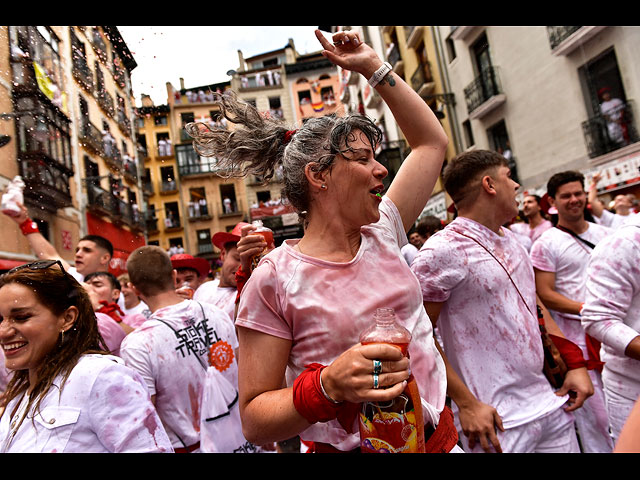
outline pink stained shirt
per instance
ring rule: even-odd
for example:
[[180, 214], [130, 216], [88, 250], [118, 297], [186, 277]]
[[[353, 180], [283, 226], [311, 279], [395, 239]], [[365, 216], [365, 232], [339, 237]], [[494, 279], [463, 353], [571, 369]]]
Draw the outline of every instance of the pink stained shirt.
[[581, 321], [588, 334], [602, 342], [602, 359], [605, 363], [603, 373], [603, 380], [607, 386], [633, 403], [640, 395], [640, 362], [625, 355], [625, 350], [630, 342], [640, 334], [640, 214], [634, 214], [630, 221], [599, 243], [593, 251], [587, 270], [585, 302], [581, 314]]
[[[569, 299], [580, 302], [584, 302], [587, 266], [592, 252], [591, 248], [568, 233], [557, 228], [553, 228], [543, 233], [533, 246], [530, 254], [533, 265], [536, 269], [546, 272], [551, 272], [555, 274], [555, 290]], [[580, 321], [579, 315], [555, 311], [549, 310], [558, 326], [567, 338], [581, 347], [586, 359], [587, 355], [585, 333]], [[587, 230], [579, 235], [593, 244], [596, 244], [612, 232], [609, 228], [589, 222]]]
[[[509, 229], [503, 228], [503, 237], [469, 218], [458, 217], [443, 230], [430, 237], [413, 262], [412, 269], [421, 284], [424, 301], [443, 303], [437, 323], [445, 354], [465, 384], [479, 400], [496, 408], [506, 429], [528, 423], [560, 407], [568, 398], [556, 396], [542, 372], [543, 364], [543, 352], [536, 312], [535, 282], [532, 266], [526, 251]], [[459, 234], [456, 230], [477, 239], [494, 254], [507, 269], [518, 289], [512, 283], [503, 268], [475, 241]], [[529, 311], [520, 297], [518, 290], [527, 302]]]
[[[327, 365], [359, 341], [360, 333], [372, 324], [374, 311], [382, 306], [394, 308], [398, 321], [412, 333], [412, 341], [409, 348], [412, 372], [417, 380], [425, 417], [436, 424], [445, 404], [446, 378], [444, 363], [435, 346], [431, 323], [424, 309], [419, 285], [399, 250], [407, 241], [397, 207], [385, 196], [380, 207], [381, 218], [377, 223], [361, 227], [361, 248], [351, 262], [337, 263], [316, 259], [300, 253], [293, 248], [299, 240], [288, 240], [264, 257], [243, 288], [235, 325], [292, 341], [286, 378], [289, 387], [309, 363], [316, 362]], [[359, 445], [359, 436], [347, 434], [336, 420], [313, 425], [299, 435], [305, 440], [328, 443], [341, 450], [351, 450]]]

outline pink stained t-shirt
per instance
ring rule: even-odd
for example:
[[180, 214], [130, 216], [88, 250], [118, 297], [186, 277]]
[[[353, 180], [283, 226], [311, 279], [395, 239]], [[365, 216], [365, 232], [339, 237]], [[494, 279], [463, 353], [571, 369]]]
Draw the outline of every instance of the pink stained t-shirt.
[[[419, 285], [400, 252], [401, 246], [407, 241], [397, 207], [385, 196], [380, 207], [381, 218], [377, 223], [361, 227], [361, 247], [352, 261], [344, 263], [324, 261], [302, 254], [293, 248], [299, 240], [288, 240], [263, 258], [243, 288], [235, 326], [247, 328], [292, 341], [286, 378], [289, 387], [309, 363], [316, 362], [327, 365], [359, 341], [360, 333], [370, 326], [376, 309], [382, 307], [394, 308], [398, 321], [412, 333], [412, 341], [409, 348], [412, 372], [416, 378], [423, 403], [425, 418], [437, 423], [445, 403], [446, 387], [446, 374], [443, 361], [434, 344], [432, 325], [424, 309]], [[351, 450], [359, 445], [358, 434], [347, 434], [337, 421], [315, 424], [299, 435], [305, 440], [328, 443], [342, 450]]]
[[[506, 429], [528, 423], [560, 407], [568, 398], [556, 396], [543, 373], [543, 352], [536, 312], [535, 282], [532, 266], [526, 251], [509, 229], [503, 228], [503, 237], [469, 218], [458, 217], [443, 230], [430, 237], [413, 261], [412, 269], [421, 284], [424, 301], [443, 303], [437, 323], [447, 358], [464, 383], [479, 400], [496, 408]], [[506, 268], [517, 286], [518, 291], [498, 262], [473, 240], [461, 235], [458, 231], [474, 238], [491, 251]], [[527, 302], [528, 310], [520, 296], [519, 291]]]
[[[553, 228], [546, 231], [533, 246], [530, 253], [532, 264], [536, 269], [546, 272], [551, 272], [555, 274], [555, 291], [574, 301], [583, 302], [585, 297], [586, 272], [592, 249], [568, 233], [557, 228]], [[567, 338], [581, 347], [586, 359], [587, 355], [585, 333], [580, 321], [581, 316], [557, 311], [549, 310], [558, 326]], [[580, 236], [594, 245], [612, 233], [612, 229], [589, 222], [587, 231], [581, 233]]]
[[634, 403], [640, 395], [640, 362], [626, 355], [625, 351], [630, 342], [640, 334], [640, 214], [634, 214], [630, 220], [598, 244], [592, 253], [587, 270], [584, 305], [581, 312], [581, 323], [589, 334], [602, 342], [601, 358], [605, 363], [602, 375], [605, 386]]

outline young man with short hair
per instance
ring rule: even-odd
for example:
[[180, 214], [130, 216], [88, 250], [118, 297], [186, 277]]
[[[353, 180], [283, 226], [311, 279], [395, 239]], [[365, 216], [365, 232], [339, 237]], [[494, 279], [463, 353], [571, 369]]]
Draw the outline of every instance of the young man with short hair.
[[213, 305], [183, 298], [176, 293], [176, 272], [167, 251], [155, 246], [143, 246], [132, 252], [127, 261], [127, 268], [134, 291], [148, 306], [152, 313], [145, 323], [128, 335], [121, 345], [121, 356], [127, 364], [141, 374], [146, 383], [156, 408], [177, 453], [198, 452], [200, 447], [200, 427], [201, 403], [206, 373], [210, 360], [233, 385], [237, 385], [236, 351], [238, 344], [234, 328], [223, 311]]
[[[421, 284], [424, 304], [429, 317], [441, 335], [443, 356], [447, 369], [448, 395], [453, 401], [464, 450], [471, 452], [575, 452], [579, 451], [571, 411], [577, 409], [592, 392], [592, 387], [582, 361], [572, 365], [561, 388], [555, 393], [543, 372], [543, 349], [538, 322], [534, 275], [528, 254], [513, 232], [502, 226], [518, 213], [516, 194], [519, 185], [511, 178], [509, 166], [503, 156], [488, 150], [474, 150], [457, 155], [444, 170], [444, 186], [458, 210], [458, 217], [425, 244], [412, 264], [412, 270]], [[550, 318], [546, 326], [549, 332], [562, 337], [562, 333]], [[575, 399], [568, 395], [570, 391], [576, 392]]]
[[575, 413], [577, 429], [583, 451], [589, 453], [607, 453], [612, 451], [613, 446], [608, 427], [608, 415], [606, 410], [601, 377], [602, 364], [599, 357], [600, 343], [587, 336], [581, 323], [580, 311], [585, 298], [585, 287], [587, 276], [587, 268], [593, 247], [612, 233], [609, 228], [586, 221], [584, 214], [587, 201], [587, 194], [584, 188], [584, 176], [578, 171], [565, 171], [552, 175], [547, 184], [548, 202], [558, 210], [558, 221], [556, 227], [548, 230], [542, 234], [531, 248], [531, 259], [534, 267], [537, 293], [567, 338], [579, 346], [588, 362], [587, 366], [594, 388], [594, 395], [586, 401], [582, 409]]

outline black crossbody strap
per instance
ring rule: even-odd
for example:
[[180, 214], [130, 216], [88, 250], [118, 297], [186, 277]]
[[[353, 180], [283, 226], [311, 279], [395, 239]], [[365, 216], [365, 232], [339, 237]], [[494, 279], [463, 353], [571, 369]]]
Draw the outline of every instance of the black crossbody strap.
[[[158, 321], [159, 321], [164, 324], [172, 330], [173, 330], [177, 337], [178, 333], [171, 325], [164, 321], [159, 318], [153, 318]], [[196, 354], [196, 358], [201, 365], [205, 370], [207, 370], [207, 366], [203, 363], [202, 359]], [[197, 302], [202, 310], [203, 318], [206, 323], [207, 319], [204, 310], [200, 302]]]
[[591, 242], [581, 237], [571, 230], [563, 226], [557, 225], [555, 227], [571, 235], [575, 238], [583, 243], [592, 249], [594, 249], [595, 245]]

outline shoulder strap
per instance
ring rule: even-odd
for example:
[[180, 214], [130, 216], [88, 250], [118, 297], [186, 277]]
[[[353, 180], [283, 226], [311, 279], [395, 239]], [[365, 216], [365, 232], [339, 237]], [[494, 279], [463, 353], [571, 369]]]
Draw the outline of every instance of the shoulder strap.
[[494, 258], [499, 265], [503, 268], [509, 279], [513, 285], [528, 311], [538, 320], [538, 316], [533, 313], [530, 308], [510, 274], [508, 270], [488, 248], [476, 239], [456, 229], [451, 229], [461, 235], [472, 240], [484, 249], [490, 256]]
[[[154, 318], [154, 320], [156, 320], [162, 323], [174, 331], [174, 332], [176, 336], [180, 335], [178, 333], [170, 324], [159, 318]], [[207, 367], [203, 362], [199, 355], [195, 354], [195, 356], [198, 361], [205, 370], [207, 370]], [[202, 310], [204, 316], [204, 310], [202, 309], [202, 305], [200, 305]], [[205, 319], [206, 321], [206, 317], [204, 317]]]
[[569, 234], [592, 249], [594, 249], [595, 245], [591, 242], [581, 237], [571, 230], [563, 226], [557, 225], [555, 227]]

